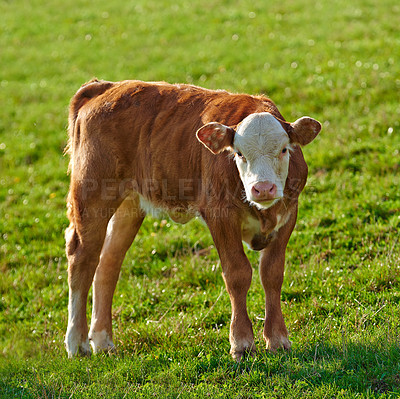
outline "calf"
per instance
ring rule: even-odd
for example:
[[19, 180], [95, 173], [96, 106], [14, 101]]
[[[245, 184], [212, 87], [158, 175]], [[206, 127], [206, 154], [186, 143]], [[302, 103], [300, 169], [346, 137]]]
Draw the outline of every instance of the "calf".
[[[162, 82], [121, 81], [116, 83], [94, 80], [82, 86], [71, 101], [69, 120], [69, 144], [71, 185], [68, 197], [68, 217], [71, 224], [66, 231], [66, 250], [68, 259], [69, 313], [66, 346], [69, 357], [79, 354], [90, 355], [90, 342], [94, 352], [113, 350], [111, 313], [112, 299], [124, 257], [139, 229], [147, 212], [161, 210], [177, 222], [184, 223], [196, 216], [202, 218], [209, 228], [220, 258], [225, 284], [233, 308], [229, 336], [232, 356], [238, 361], [245, 351], [254, 351], [254, 336], [246, 305], [246, 298], [252, 277], [252, 268], [244, 252], [242, 241], [261, 253], [259, 270], [266, 297], [265, 323], [263, 335], [268, 349], [287, 348], [291, 346], [281, 310], [280, 298], [284, 272], [285, 249], [296, 221], [299, 195], [306, 183], [307, 169], [300, 147], [312, 141], [321, 129], [320, 122], [305, 116], [292, 123], [286, 122], [272, 101], [266, 97], [209, 90], [189, 85], [173, 85]], [[90, 332], [87, 325], [86, 308], [88, 292], [93, 281], [93, 305]]]

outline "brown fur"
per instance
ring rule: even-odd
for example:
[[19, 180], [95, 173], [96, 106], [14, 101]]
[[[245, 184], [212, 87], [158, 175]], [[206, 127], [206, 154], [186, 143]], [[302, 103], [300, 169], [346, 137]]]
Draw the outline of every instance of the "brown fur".
[[[196, 139], [196, 130], [210, 122], [217, 122], [234, 127], [251, 113], [269, 112], [279, 119], [288, 134], [292, 127], [283, 118], [271, 100], [265, 97], [208, 90], [190, 85], [171, 85], [163, 82], [149, 83], [138, 81], [107, 82], [95, 80], [84, 85], [73, 97], [70, 107], [68, 152], [71, 158], [70, 164], [71, 184], [68, 199], [68, 215], [70, 226], [66, 233], [69, 274], [70, 295], [81, 298], [78, 312], [70, 316], [66, 342], [70, 356], [78, 352], [87, 353], [86, 297], [94, 276], [95, 302], [90, 333], [91, 338], [104, 329], [111, 340], [111, 302], [122, 261], [126, 252], [139, 228], [144, 216], [139, 204], [139, 195], [154, 205], [167, 211], [174, 220], [184, 222], [196, 214], [200, 214], [208, 225], [220, 257], [225, 282], [232, 304], [232, 318], [230, 338], [232, 355], [239, 360], [245, 350], [254, 350], [253, 331], [246, 307], [246, 295], [251, 282], [252, 268], [243, 251], [241, 231], [245, 218], [250, 216], [260, 221], [260, 232], [253, 237], [250, 244], [256, 250], [262, 250], [260, 267], [261, 279], [266, 291], [266, 318], [264, 336], [268, 347], [273, 350], [281, 346], [288, 348], [290, 344], [280, 308], [280, 293], [283, 277], [285, 249], [297, 217], [297, 199], [306, 182], [307, 167], [300, 148], [295, 146], [290, 158], [289, 173], [284, 192], [285, 197], [268, 210], [260, 211], [250, 206], [243, 199], [243, 187], [234, 160], [225, 152], [214, 155]], [[119, 207], [113, 226], [115, 233], [106, 235], [107, 224]], [[275, 232], [278, 218], [285, 219], [286, 224]], [[107, 349], [102, 342], [97, 349]]]

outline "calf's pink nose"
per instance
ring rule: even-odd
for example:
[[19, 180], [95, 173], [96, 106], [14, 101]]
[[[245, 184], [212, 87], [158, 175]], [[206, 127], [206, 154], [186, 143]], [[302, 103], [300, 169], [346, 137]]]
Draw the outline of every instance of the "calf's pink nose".
[[276, 198], [277, 189], [276, 185], [268, 181], [257, 182], [252, 188], [251, 191], [253, 197], [255, 201], [265, 201], [272, 200]]

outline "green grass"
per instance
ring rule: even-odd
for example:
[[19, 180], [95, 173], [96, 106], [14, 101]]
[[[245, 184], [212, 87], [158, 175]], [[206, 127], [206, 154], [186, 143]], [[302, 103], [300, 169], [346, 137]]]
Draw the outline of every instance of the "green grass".
[[[216, 397], [231, 398], [392, 398], [400, 396], [400, 246], [399, 241], [400, 215], [400, 62], [399, 4], [397, 0], [313, 1], [307, 0], [231, 1], [109, 0], [63, 2], [59, 0], [5, 0], [0, 3], [0, 301], [0, 398], [36, 398], [151, 397], [174, 398]], [[63, 345], [67, 319], [67, 279], [63, 232], [66, 227], [65, 199], [68, 188], [67, 159], [62, 155], [66, 140], [68, 101], [81, 84], [95, 76], [109, 80], [136, 79], [194, 83], [210, 88], [269, 94], [289, 121], [307, 114], [323, 122], [323, 132], [304, 151], [310, 170], [308, 185], [301, 197], [298, 223], [289, 244], [285, 280], [282, 292], [283, 310], [294, 346], [290, 353], [266, 354], [261, 336], [264, 298], [257, 271], [249, 294], [249, 308], [259, 350], [257, 356], [236, 364], [230, 359], [228, 341], [230, 310], [228, 295], [224, 292], [220, 265], [208, 231], [197, 220], [183, 226], [147, 218], [125, 261], [113, 305], [113, 324], [118, 351], [117, 355], [68, 360]], [[256, 272], [257, 253], [247, 251]]]

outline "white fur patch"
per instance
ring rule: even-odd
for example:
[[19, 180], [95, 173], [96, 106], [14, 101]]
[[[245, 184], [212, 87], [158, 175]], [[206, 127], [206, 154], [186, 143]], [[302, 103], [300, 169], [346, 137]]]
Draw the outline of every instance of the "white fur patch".
[[[266, 202], [260, 202], [262, 203], [256, 202], [251, 200], [249, 201], [251, 205], [255, 206], [256, 208], [260, 210], [264, 210], [269, 208], [271, 207], [279, 201], [280, 197], [272, 201]], [[246, 194], [247, 196], [247, 191]], [[283, 197], [283, 194], [282, 195]]]
[[105, 330], [98, 332], [90, 332], [90, 343], [93, 349], [94, 354], [95, 353], [111, 351], [114, 351], [115, 349], [114, 343]]
[[244, 221], [242, 225], [242, 241], [244, 241], [249, 247], [251, 244], [251, 242], [253, 238], [256, 234], [260, 232], [260, 224], [259, 220], [249, 215], [248, 215]]
[[154, 206], [153, 203], [141, 196], [140, 197], [140, 207], [146, 214], [150, 214], [154, 217], [159, 219], [168, 217], [172, 219], [176, 223], [184, 224], [191, 220], [194, 217], [198, 216], [194, 210], [190, 209], [186, 210], [178, 209], [168, 209]]
[[143, 211], [147, 214], [151, 214], [153, 216], [157, 218], [162, 218], [160, 217], [166, 216], [166, 212], [162, 208], [158, 208], [153, 205], [153, 203], [141, 196], [140, 197], [140, 206]]
[[82, 341], [81, 333], [77, 329], [75, 321], [77, 317], [77, 312], [81, 307], [81, 297], [78, 293], [72, 294], [70, 290], [69, 296], [68, 313], [69, 315], [67, 331], [65, 339], [65, 343], [66, 349], [68, 353], [68, 357], [71, 358], [75, 356], [80, 352], [85, 355], [90, 355], [91, 351], [88, 338]]
[[279, 213], [277, 216], [277, 223], [274, 229], [276, 231], [277, 231], [289, 221], [291, 215], [290, 212], [286, 212], [283, 217]]

